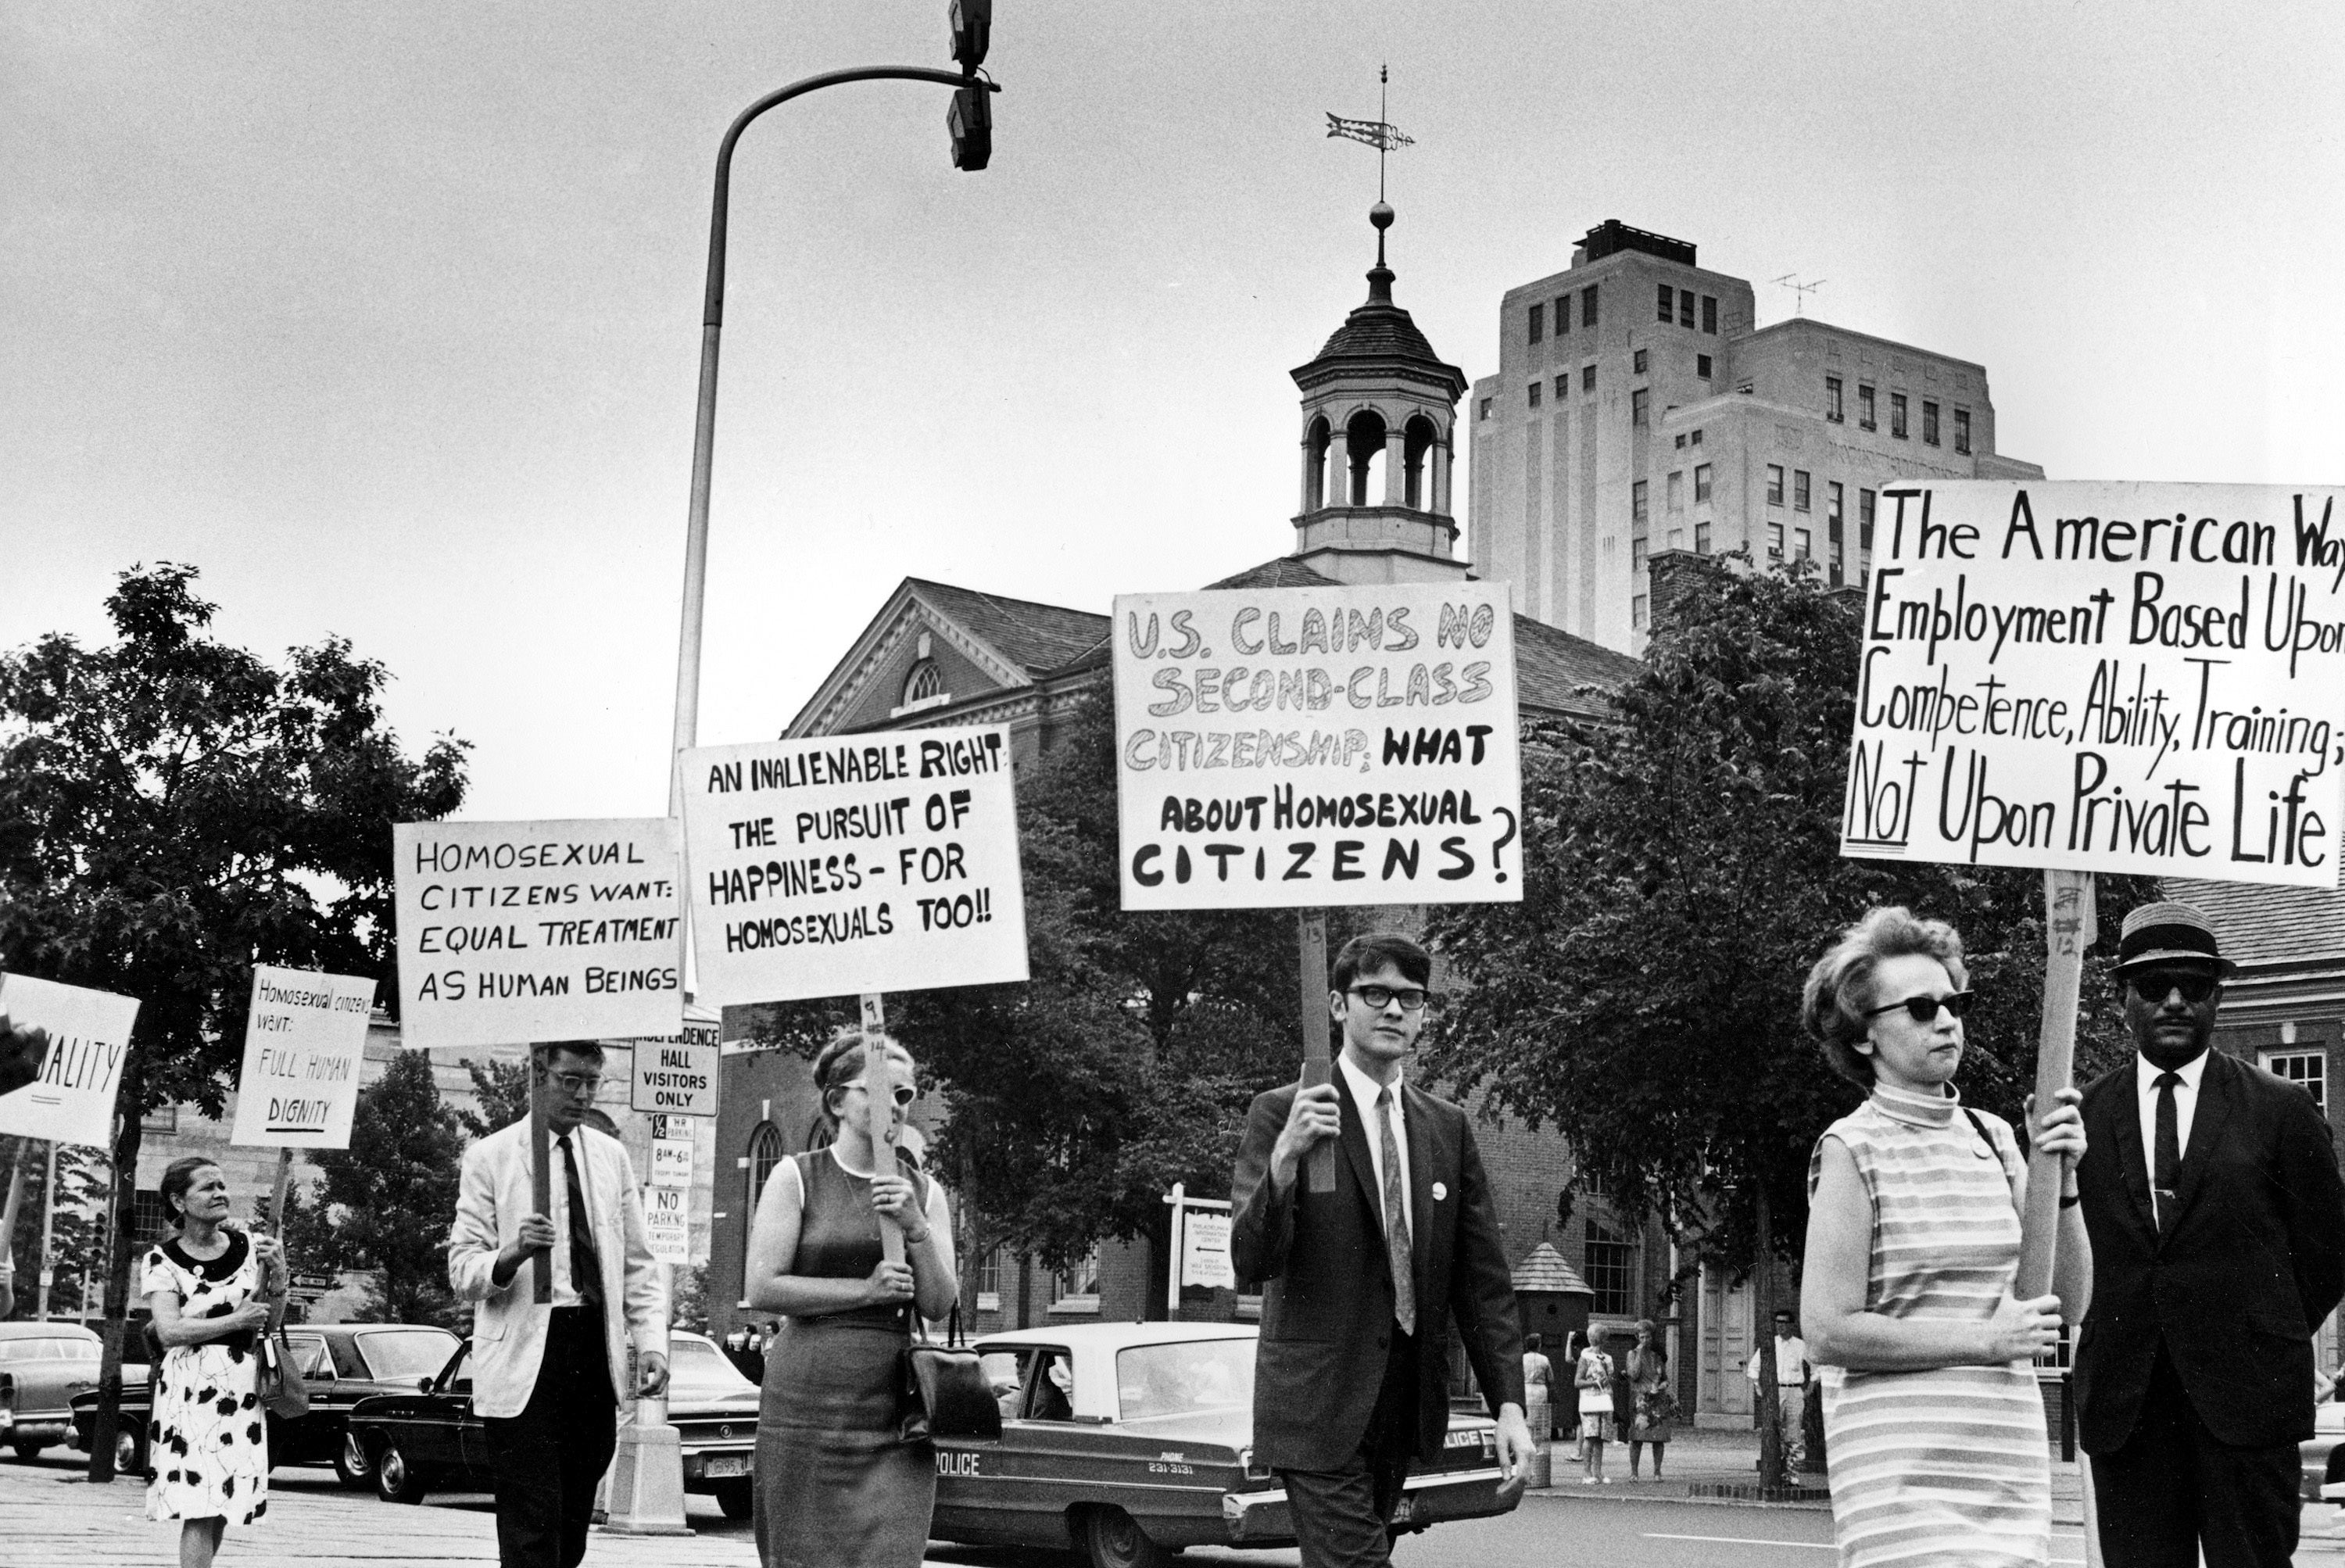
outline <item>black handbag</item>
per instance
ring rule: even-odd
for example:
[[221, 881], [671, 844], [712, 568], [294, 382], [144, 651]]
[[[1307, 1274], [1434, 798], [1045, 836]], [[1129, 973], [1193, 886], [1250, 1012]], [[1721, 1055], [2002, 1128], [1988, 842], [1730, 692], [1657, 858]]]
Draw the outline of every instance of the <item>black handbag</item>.
[[283, 1298], [272, 1303], [268, 1327], [259, 1337], [256, 1351], [259, 1361], [257, 1392], [259, 1402], [270, 1413], [283, 1420], [297, 1420], [310, 1413], [309, 1389], [297, 1365], [282, 1325]]
[[904, 1373], [899, 1435], [909, 1443], [937, 1439], [998, 1441], [1002, 1433], [999, 1405], [985, 1379], [978, 1352], [964, 1342], [960, 1327], [960, 1309], [957, 1302], [949, 1319], [947, 1341], [941, 1344], [929, 1340], [915, 1308], [911, 1309], [915, 1339], [903, 1352]]

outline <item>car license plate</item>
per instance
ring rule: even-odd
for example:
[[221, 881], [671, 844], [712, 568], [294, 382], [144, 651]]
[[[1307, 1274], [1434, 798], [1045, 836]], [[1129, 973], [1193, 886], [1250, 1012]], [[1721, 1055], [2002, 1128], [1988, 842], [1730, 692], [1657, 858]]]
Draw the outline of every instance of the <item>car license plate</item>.
[[710, 1479], [742, 1477], [749, 1474], [749, 1461], [746, 1455], [712, 1456], [706, 1462], [705, 1475]]

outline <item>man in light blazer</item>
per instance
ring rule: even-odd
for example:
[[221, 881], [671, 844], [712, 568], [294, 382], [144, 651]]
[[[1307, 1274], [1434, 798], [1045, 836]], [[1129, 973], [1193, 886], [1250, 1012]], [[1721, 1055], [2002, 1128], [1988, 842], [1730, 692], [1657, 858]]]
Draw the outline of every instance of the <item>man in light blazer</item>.
[[[575, 1568], [584, 1556], [597, 1487], [614, 1451], [616, 1405], [630, 1334], [641, 1363], [640, 1396], [657, 1397], [666, 1387], [666, 1298], [648, 1247], [634, 1172], [621, 1143], [584, 1124], [600, 1080], [603, 1050], [591, 1041], [543, 1045], [533, 1054], [533, 1089], [546, 1105], [553, 1214], [533, 1211], [530, 1122], [526, 1118], [482, 1138], [466, 1151], [449, 1251], [450, 1282], [460, 1298], [476, 1304], [472, 1354], [474, 1407], [487, 1427], [502, 1568]], [[552, 1305], [535, 1304], [531, 1260], [542, 1252], [552, 1256]]]
[[2188, 905], [2167, 901], [2137, 908], [2124, 922], [2117, 974], [2137, 1055], [2091, 1084], [2082, 1098], [2088, 1148], [2076, 1173], [2093, 1257], [2093, 1292], [2074, 1361], [2082, 1442], [2094, 1465], [2103, 1561], [2111, 1568], [2196, 1568], [2202, 1560], [2212, 1568], [2286, 1568], [2299, 1539], [2299, 1442], [2314, 1435], [2312, 1335], [2345, 1293], [2345, 1191], [2329, 1124], [2303, 1088], [2208, 1048], [2229, 964], [2205, 917]]
[[[1431, 959], [1415, 942], [1380, 932], [1347, 942], [1331, 967], [1330, 1013], [1345, 1040], [1330, 1084], [1271, 1090], [1254, 1101], [1233, 1180], [1232, 1258], [1240, 1278], [1262, 1281], [1264, 1293], [1256, 1368], [1253, 1434], [1255, 1455], [1284, 1481], [1304, 1568], [1384, 1568], [1389, 1562], [1391, 1526], [1411, 1462], [1438, 1459], [1448, 1426], [1447, 1347], [1452, 1319], [1497, 1428], [1498, 1460], [1518, 1490], [1533, 1447], [1524, 1411], [1523, 1339], [1491, 1191], [1464, 1110], [1403, 1082], [1400, 1069], [1423, 1027]], [[1309, 1192], [1303, 1162], [1314, 1144], [1333, 1136], [1340, 1148], [1333, 1193]]]

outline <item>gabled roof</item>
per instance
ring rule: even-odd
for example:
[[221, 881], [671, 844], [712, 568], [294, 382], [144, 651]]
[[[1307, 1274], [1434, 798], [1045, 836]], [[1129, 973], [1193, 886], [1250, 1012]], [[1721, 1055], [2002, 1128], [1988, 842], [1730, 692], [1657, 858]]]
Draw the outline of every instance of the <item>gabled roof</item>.
[[2332, 964], [2345, 956], [2345, 892], [2336, 888], [2282, 887], [2186, 879], [2165, 879], [2166, 896], [2198, 909], [2217, 930], [2222, 954], [2241, 964]]
[[1595, 1293], [1581, 1277], [1570, 1268], [1551, 1244], [1542, 1240], [1511, 1272], [1511, 1284], [1516, 1292], [1537, 1291], [1582, 1295], [1592, 1298]]
[[1334, 579], [1326, 576], [1291, 556], [1281, 556], [1261, 564], [1233, 575], [1207, 585], [1206, 591], [1277, 587], [1311, 587], [1341, 585]]
[[915, 576], [905, 581], [925, 599], [1033, 676], [1057, 669], [1105, 640], [1112, 620], [1108, 616], [999, 596]]
[[1640, 660], [1519, 614], [1514, 617], [1518, 703], [1555, 708], [1586, 709], [1590, 704], [1577, 690], [1589, 685], [1610, 690], [1623, 686], [1644, 667]]

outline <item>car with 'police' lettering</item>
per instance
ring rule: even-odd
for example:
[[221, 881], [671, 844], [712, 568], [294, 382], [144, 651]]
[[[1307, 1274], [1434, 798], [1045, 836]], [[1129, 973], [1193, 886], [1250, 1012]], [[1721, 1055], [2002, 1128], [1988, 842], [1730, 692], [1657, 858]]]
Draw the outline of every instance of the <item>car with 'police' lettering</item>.
[[[1079, 1550], [1095, 1568], [1171, 1568], [1173, 1553], [1190, 1546], [1275, 1547], [1294, 1544], [1285, 1489], [1251, 1450], [1251, 1422], [1257, 1330], [1251, 1325], [1152, 1322], [1087, 1325], [1004, 1332], [977, 1340], [980, 1361], [1005, 1412], [1000, 1441], [938, 1440], [934, 1537], [960, 1543]], [[1502, 1487], [1494, 1422], [1479, 1414], [1453, 1413], [1440, 1461], [1413, 1468], [1394, 1521], [1396, 1532], [1416, 1532], [1441, 1522], [1503, 1513], [1515, 1507], [1520, 1490]]]

